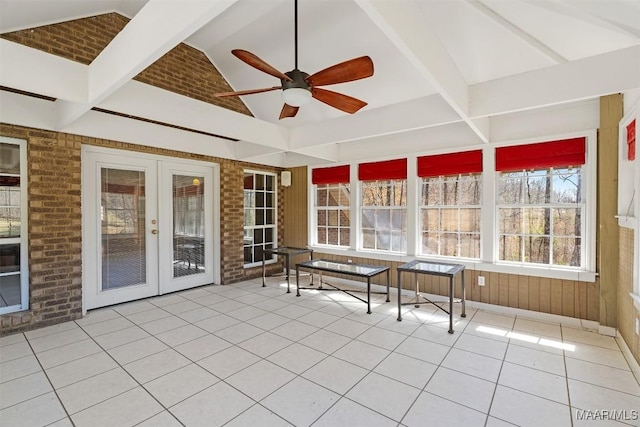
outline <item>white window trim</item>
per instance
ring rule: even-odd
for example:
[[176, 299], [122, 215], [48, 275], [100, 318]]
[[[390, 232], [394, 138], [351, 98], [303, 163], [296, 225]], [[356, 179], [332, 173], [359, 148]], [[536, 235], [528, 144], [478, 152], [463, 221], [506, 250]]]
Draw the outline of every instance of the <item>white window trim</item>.
[[[421, 245], [423, 229], [420, 220], [422, 217], [422, 210], [428, 210], [437, 209], [441, 211], [444, 209], [454, 209], [458, 211], [457, 215], [458, 223], [458, 229], [450, 232], [459, 235], [463, 233], [460, 229], [460, 209], [480, 209], [480, 227], [477, 234], [480, 236], [480, 252], [479, 257], [467, 257], [457, 256], [451, 258], [460, 259], [465, 259], [474, 261], [482, 259], [481, 257], [482, 241], [482, 234], [481, 230], [482, 224], [482, 209], [484, 205], [482, 198], [482, 173], [474, 173], [470, 175], [478, 175], [481, 188], [481, 196], [479, 205], [463, 205], [459, 204], [451, 205], [438, 204], [432, 205], [428, 205], [422, 204], [421, 196], [422, 192], [422, 188], [419, 189], [419, 193], [417, 197], [418, 225], [417, 230], [419, 245], [416, 252], [422, 256], [430, 256], [427, 254], [423, 254]], [[418, 186], [421, 187], [426, 179], [439, 178], [443, 183], [447, 181], [445, 176], [439, 176], [435, 177], [428, 177], [418, 178]], [[448, 177], [455, 176], [457, 180], [468, 174], [462, 173], [451, 175]], [[439, 240], [438, 245], [439, 251], [441, 247], [441, 243]], [[443, 232], [439, 226], [438, 232]], [[443, 258], [443, 255], [436, 255]]]
[[[400, 254], [404, 255], [406, 252], [388, 250], [367, 248], [363, 248], [363, 241], [362, 218], [364, 207], [361, 202], [361, 196], [358, 200], [357, 209], [359, 221], [357, 231], [359, 239], [359, 246], [356, 247], [360, 250], [358, 251], [377, 253]], [[406, 202], [406, 206], [367, 206], [368, 209], [377, 209], [393, 211], [396, 210], [406, 210], [405, 220], [407, 224], [407, 235], [404, 239], [408, 238], [409, 232], [408, 214], [410, 210], [409, 198], [409, 183], [408, 179], [404, 179], [406, 182], [405, 186], [407, 189]], [[363, 183], [372, 181], [358, 181], [359, 196], [363, 195], [362, 194]], [[399, 179], [394, 179], [390, 180], [386, 179], [376, 180], [374, 181], [403, 181]], [[407, 240], [407, 252], [409, 249], [409, 243]]]
[[[308, 235], [310, 247], [320, 252], [334, 255], [360, 257], [399, 262], [407, 262], [414, 259], [453, 262], [465, 265], [466, 269], [579, 281], [592, 282], [596, 281], [595, 262], [597, 155], [597, 131], [575, 133], [549, 136], [464, 148], [468, 149], [482, 149], [483, 153], [481, 236], [496, 236], [496, 183], [498, 174], [495, 170], [495, 148], [499, 147], [529, 144], [570, 138], [585, 137], [587, 142], [586, 162], [583, 168], [583, 196], [586, 202], [583, 245], [585, 265], [581, 268], [564, 268], [555, 266], [498, 262], [497, 240], [492, 238], [481, 238], [481, 252], [479, 260], [439, 256], [420, 256], [419, 251], [419, 195], [418, 188], [420, 180], [417, 176], [417, 158], [424, 155], [450, 153], [456, 150], [451, 150], [413, 154], [405, 156], [407, 160], [407, 253], [401, 253], [362, 249], [360, 219], [361, 208], [360, 203], [361, 189], [357, 175], [358, 162], [350, 162], [351, 204], [352, 213], [351, 230], [351, 244], [349, 248], [318, 245], [315, 240], [314, 203], [312, 197], [308, 197], [309, 226]], [[313, 167], [308, 167], [309, 194], [315, 195], [311, 177]], [[336, 163], [325, 166], [334, 166], [345, 165]]]
[[[640, 145], [638, 141], [638, 131], [640, 127], [640, 100], [622, 119], [619, 124], [618, 169], [618, 213], [617, 217], [619, 226], [634, 229], [634, 263], [632, 273], [632, 279], [633, 287], [630, 295], [638, 312], [640, 312]], [[635, 119], [636, 121], [636, 158], [633, 162], [628, 161], [626, 156], [627, 150], [626, 146], [627, 142], [626, 138], [627, 134], [626, 127]], [[629, 176], [634, 177], [629, 180]]]
[[[317, 214], [318, 210], [337, 210], [335, 211], [348, 210], [351, 214], [351, 205], [347, 206], [346, 205], [328, 206], [317, 206], [317, 184], [312, 184], [311, 189], [312, 195], [308, 198], [312, 201], [310, 210], [313, 221], [309, 220], [310, 228], [310, 237], [308, 241], [319, 247], [336, 248], [348, 249], [350, 246], [341, 245], [323, 244], [317, 242], [317, 231], [319, 226], [317, 222]], [[336, 186], [346, 185], [349, 189], [349, 203], [351, 203], [353, 188], [350, 183], [337, 183], [335, 184], [329, 184]], [[349, 240], [351, 243], [351, 234], [353, 219], [350, 217], [349, 234]], [[342, 230], [348, 227], [338, 225], [337, 228]], [[322, 227], [329, 228], [328, 224]]]
[[[243, 173], [249, 173], [273, 176], [274, 178], [274, 221], [273, 228], [274, 226], [273, 238], [274, 236], [273, 245], [274, 248], [278, 246], [278, 191], [279, 185], [277, 173], [257, 170], [253, 169], [243, 169]], [[262, 261], [259, 261], [245, 264], [243, 261], [243, 268], [248, 269], [258, 267], [262, 265]], [[276, 262], [276, 256], [273, 254], [271, 259], [266, 259], [265, 262], [266, 265], [272, 264]], [[244, 229], [244, 196], [243, 198], [243, 231]], [[243, 188], [243, 197], [244, 195], [244, 186]]]
[[4, 137], [0, 137], [0, 142], [18, 145], [20, 152], [20, 171], [21, 223], [20, 238], [10, 239], [5, 243], [20, 243], [20, 276], [21, 298], [21, 304], [18, 305], [0, 308], [0, 315], [27, 310], [29, 309], [29, 298], [28, 239], [28, 188], [27, 165], [27, 140]]

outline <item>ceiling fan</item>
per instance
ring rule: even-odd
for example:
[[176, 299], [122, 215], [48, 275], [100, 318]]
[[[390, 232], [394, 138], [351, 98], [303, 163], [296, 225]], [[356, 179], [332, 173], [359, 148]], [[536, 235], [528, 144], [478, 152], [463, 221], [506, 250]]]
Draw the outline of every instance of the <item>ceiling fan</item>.
[[295, 50], [295, 68], [284, 74], [252, 53], [245, 50], [238, 49], [232, 50], [232, 54], [247, 64], [261, 71], [280, 79], [282, 85], [265, 88], [232, 92], [219, 93], [214, 96], [221, 97], [240, 96], [277, 90], [282, 88], [282, 96], [285, 103], [278, 118], [294, 117], [302, 105], [314, 98], [330, 106], [348, 113], [353, 114], [368, 104], [358, 99], [318, 87], [358, 80], [372, 76], [374, 71], [371, 57], [364, 56], [345, 61], [322, 70], [310, 75], [298, 69], [298, 1], [294, 0], [294, 6], [295, 32], [294, 36]]

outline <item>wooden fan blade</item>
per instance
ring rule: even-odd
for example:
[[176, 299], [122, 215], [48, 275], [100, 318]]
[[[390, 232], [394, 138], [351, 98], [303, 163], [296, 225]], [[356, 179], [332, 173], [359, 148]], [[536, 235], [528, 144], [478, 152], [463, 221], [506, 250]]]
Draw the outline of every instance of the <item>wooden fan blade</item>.
[[249, 90], [233, 92], [228, 92], [218, 93], [213, 96], [220, 97], [226, 97], [246, 95], [265, 92], [281, 89], [281, 86], [274, 86], [274, 87], [258, 89]]
[[311, 86], [321, 86], [347, 82], [361, 79], [369, 77], [373, 75], [374, 71], [373, 63], [370, 57], [365, 56], [356, 58], [332, 66], [318, 72], [310, 76], [306, 80]]
[[355, 98], [342, 94], [324, 89], [313, 87], [312, 90], [312, 97], [335, 108], [351, 114], [355, 113], [363, 107], [367, 105], [367, 103]]
[[286, 75], [270, 65], [260, 58], [250, 52], [240, 49], [236, 49], [232, 50], [232, 54], [244, 62], [253, 67], [257, 69], [280, 79], [283, 79], [289, 81], [294, 81]]
[[281, 111], [279, 118], [280, 120], [284, 118], [293, 117], [298, 113], [299, 107], [297, 107], [291, 106], [285, 103]]

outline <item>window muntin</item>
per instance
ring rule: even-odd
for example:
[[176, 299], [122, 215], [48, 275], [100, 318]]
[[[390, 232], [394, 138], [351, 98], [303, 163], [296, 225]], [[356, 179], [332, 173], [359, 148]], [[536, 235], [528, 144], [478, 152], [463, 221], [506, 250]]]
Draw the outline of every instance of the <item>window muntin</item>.
[[25, 144], [5, 142], [4, 138], [0, 143], [0, 314], [3, 314], [28, 309], [26, 266], [23, 259], [26, 254], [27, 237], [26, 232], [26, 191], [24, 187], [26, 183]]
[[264, 248], [270, 249], [276, 246], [276, 202], [277, 194], [276, 175], [271, 173], [244, 171], [244, 266], [252, 266], [262, 262]]
[[435, 255], [479, 259], [481, 244], [480, 240], [481, 212], [482, 197], [481, 192], [481, 173], [422, 178], [420, 185], [420, 207], [421, 237], [420, 254], [425, 255]]
[[497, 199], [498, 205], [497, 214], [498, 260], [506, 261], [567, 267], [584, 267], [582, 241], [583, 240], [584, 216], [586, 209], [582, 186], [583, 180], [583, 167], [573, 167], [540, 169], [528, 171], [506, 172], [499, 173], [498, 180]]
[[316, 220], [316, 244], [335, 246], [350, 247], [350, 227], [351, 223], [350, 206], [350, 188], [349, 184], [341, 184], [320, 184], [316, 185], [316, 196], [315, 200]]
[[361, 186], [361, 227], [362, 249], [396, 252], [407, 252], [407, 180], [379, 180], [377, 181], [362, 181]]

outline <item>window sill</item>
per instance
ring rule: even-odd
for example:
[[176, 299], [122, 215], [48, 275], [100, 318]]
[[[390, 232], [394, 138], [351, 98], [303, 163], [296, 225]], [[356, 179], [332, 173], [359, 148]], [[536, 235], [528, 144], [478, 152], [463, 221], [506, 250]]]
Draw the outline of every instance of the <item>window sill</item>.
[[618, 220], [618, 225], [621, 227], [627, 228], [635, 230], [638, 226], [638, 222], [636, 217], [632, 216], [616, 215], [616, 217]]
[[629, 294], [633, 301], [635, 307], [638, 312], [639, 314], [640, 312], [640, 295], [635, 294], [633, 293], [629, 293]]
[[[323, 253], [342, 256], [358, 258], [366, 258], [404, 263], [416, 259], [421, 259], [439, 262], [450, 262], [464, 265], [466, 269], [473, 270], [531, 276], [565, 280], [571, 280], [585, 282], [595, 282], [598, 273], [584, 270], [566, 270], [541, 266], [519, 265], [487, 262], [478, 260], [463, 259], [447, 257], [434, 257], [416, 256], [403, 254], [385, 253], [374, 251], [357, 251], [350, 249], [316, 245], [309, 247], [319, 253]], [[313, 257], [319, 257], [315, 253]]]

